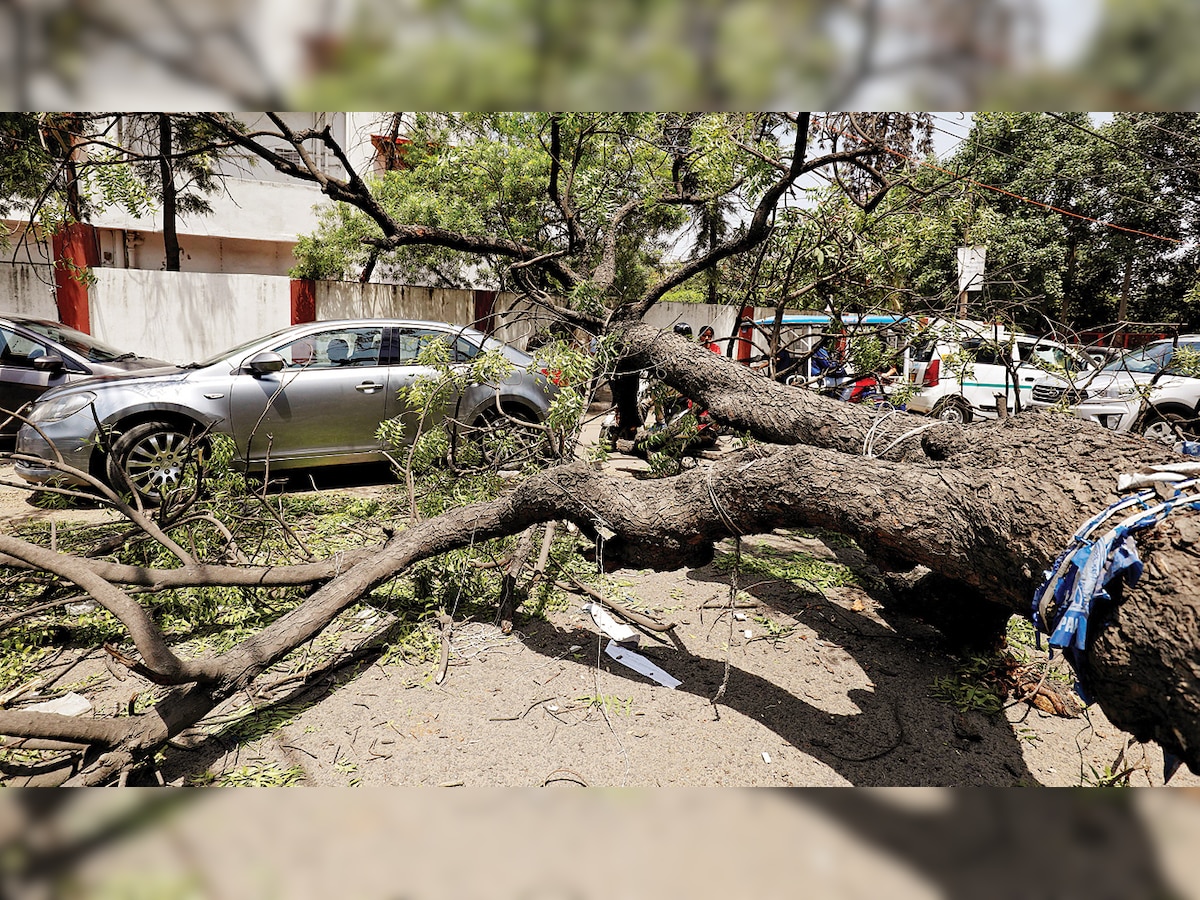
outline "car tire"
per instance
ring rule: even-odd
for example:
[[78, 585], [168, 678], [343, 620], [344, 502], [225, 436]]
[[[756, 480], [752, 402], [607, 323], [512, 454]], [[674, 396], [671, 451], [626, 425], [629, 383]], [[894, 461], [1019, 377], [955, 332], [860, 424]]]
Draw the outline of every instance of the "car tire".
[[160, 503], [164, 495], [182, 486], [188, 465], [196, 463], [196, 454], [204, 452], [204, 446], [196, 442], [197, 428], [162, 421], [146, 421], [126, 429], [114, 442], [106, 462], [106, 474], [109, 485], [119, 492], [131, 490], [144, 502], [154, 504]]
[[1188, 440], [1197, 440], [1200, 429], [1195, 418], [1188, 418], [1180, 414], [1172, 412], [1160, 412], [1156, 411], [1149, 414], [1142, 428], [1142, 435], [1145, 439], [1162, 444], [1172, 445], [1181, 439]]
[[[484, 460], [490, 465], [503, 467], [505, 463], [535, 456], [550, 457], [550, 446], [542, 430], [521, 428], [519, 423], [542, 424], [537, 415], [521, 407], [504, 407], [503, 413], [496, 410], [493, 406], [476, 418], [471, 426]], [[496, 439], [493, 428], [507, 424], [516, 431], [517, 437], [515, 444]]]
[[947, 397], [937, 402], [931, 412], [931, 416], [940, 420], [956, 424], [969, 424], [972, 420], [972, 412], [970, 406], [961, 397]]

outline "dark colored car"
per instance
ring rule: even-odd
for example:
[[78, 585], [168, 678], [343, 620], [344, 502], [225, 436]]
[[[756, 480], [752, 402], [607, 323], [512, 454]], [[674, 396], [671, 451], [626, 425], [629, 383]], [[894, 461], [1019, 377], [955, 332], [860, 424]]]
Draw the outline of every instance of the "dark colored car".
[[[471, 384], [454, 400], [454, 418], [472, 426], [497, 415], [497, 399], [503, 413], [528, 422], [542, 422], [558, 389], [540, 373], [530, 355], [472, 329], [445, 323], [407, 320], [357, 319], [308, 323], [259, 337], [205, 361], [138, 376], [96, 378], [46, 394], [27, 414], [36, 427], [23, 426], [18, 435], [17, 452], [52, 461], [55, 447], [69, 465], [107, 480], [114, 488], [123, 489], [126, 482], [151, 501], [178, 484], [196, 436], [208, 433], [232, 436], [238, 461], [249, 471], [275, 470], [383, 460], [385, 448], [377, 432], [384, 420], [400, 420], [407, 442], [416, 437], [419, 416], [397, 393], [420, 375], [434, 371], [417, 360], [427, 342], [445, 342], [449, 363], [464, 365], [486, 350], [497, 350], [512, 366], [500, 384]], [[22, 460], [14, 467], [18, 475], [34, 483], [66, 480], [50, 467]], [[107, 431], [109, 441], [101, 440], [100, 429]]]
[[117, 375], [170, 365], [161, 360], [144, 357], [109, 346], [86, 334], [49, 320], [13, 315], [0, 316], [0, 439], [12, 439], [21, 423], [8, 415], [19, 411], [47, 391], [96, 375]]

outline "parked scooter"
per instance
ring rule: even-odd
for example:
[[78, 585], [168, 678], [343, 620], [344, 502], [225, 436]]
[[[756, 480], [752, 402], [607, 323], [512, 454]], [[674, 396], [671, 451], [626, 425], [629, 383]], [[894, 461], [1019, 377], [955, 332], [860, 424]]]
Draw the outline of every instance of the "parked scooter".
[[859, 376], [845, 376], [838, 378], [826, 378], [826, 384], [819, 390], [823, 395], [852, 403], [868, 403], [876, 405], [889, 402], [880, 377], [872, 372]]

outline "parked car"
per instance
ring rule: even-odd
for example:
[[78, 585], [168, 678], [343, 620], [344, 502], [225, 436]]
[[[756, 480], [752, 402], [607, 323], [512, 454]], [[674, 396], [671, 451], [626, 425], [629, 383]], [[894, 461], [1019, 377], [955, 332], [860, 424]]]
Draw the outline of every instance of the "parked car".
[[1094, 369], [1094, 364], [1087, 355], [1073, 350], [1060, 342], [1019, 333], [994, 324], [959, 320], [935, 325], [911, 352], [907, 378], [918, 389], [906, 402], [908, 411], [932, 416], [954, 422], [967, 423], [978, 417], [993, 418], [997, 415], [997, 393], [1005, 396], [1007, 410], [1016, 410], [1018, 397], [1022, 408], [1029, 406], [1034, 382], [1049, 371], [1076, 373]]
[[1128, 351], [1124, 348], [1116, 347], [1109, 347], [1097, 345], [1090, 345], [1082, 348], [1082, 349], [1095, 363], [1097, 367], [1102, 367], [1124, 355]]
[[[195, 438], [206, 433], [227, 434], [235, 440], [237, 460], [249, 471], [273, 470], [384, 460], [384, 447], [376, 434], [381, 422], [400, 417], [407, 441], [415, 438], [419, 414], [400, 399], [397, 391], [431, 369], [418, 364], [417, 355], [430, 340], [448, 343], [451, 363], [465, 364], [484, 351], [498, 349], [515, 367], [499, 387], [500, 407], [514, 418], [542, 422], [557, 388], [533, 368], [531, 356], [473, 329], [427, 321], [358, 319], [316, 322], [288, 328], [229, 349], [206, 361], [139, 376], [95, 378], [45, 394], [30, 410], [27, 418], [38, 427], [23, 426], [18, 433], [17, 452], [52, 460], [51, 441], [68, 464], [106, 480], [112, 487], [122, 489], [127, 481], [145, 498], [153, 500], [179, 483]], [[475, 383], [456, 400], [455, 420], [476, 424], [495, 414], [497, 387]], [[62, 480], [53, 468], [33, 462], [20, 462], [15, 472], [32, 483]], [[108, 441], [100, 441], [100, 428], [108, 431]]]
[[[1076, 415], [1115, 431], [1137, 430], [1149, 439], [1172, 443], [1180, 439], [1179, 432], [1193, 440], [1200, 434], [1197, 420], [1200, 409], [1200, 378], [1195, 363], [1200, 360], [1200, 335], [1193, 334], [1153, 342], [1126, 353], [1097, 371], [1073, 378], [1046, 377], [1035, 383], [1031, 401], [1036, 407], [1069, 409]], [[1184, 358], [1190, 354], [1196, 354], [1189, 361]], [[1191, 363], [1185, 369], [1182, 362]]]
[[112, 347], [86, 334], [52, 321], [16, 315], [0, 316], [0, 440], [12, 441], [21, 423], [11, 416], [52, 388], [64, 386], [95, 375], [121, 374], [169, 366], [166, 362]]

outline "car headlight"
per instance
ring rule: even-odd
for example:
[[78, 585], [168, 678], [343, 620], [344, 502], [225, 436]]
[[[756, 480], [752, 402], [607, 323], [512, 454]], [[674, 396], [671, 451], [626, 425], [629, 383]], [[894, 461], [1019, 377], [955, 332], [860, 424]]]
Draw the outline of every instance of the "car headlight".
[[27, 416], [28, 420], [35, 423], [59, 421], [76, 413], [90, 405], [95, 399], [95, 394], [91, 392], [84, 392], [50, 400], [36, 403], [29, 412]]
[[1115, 399], [1125, 401], [1133, 399], [1137, 396], [1137, 392], [1121, 386], [1111, 385], [1102, 389], [1096, 396], [1108, 399]]

